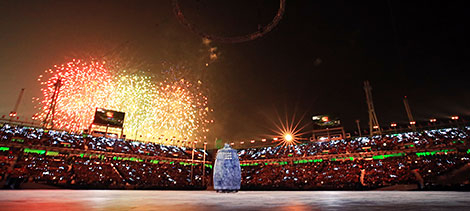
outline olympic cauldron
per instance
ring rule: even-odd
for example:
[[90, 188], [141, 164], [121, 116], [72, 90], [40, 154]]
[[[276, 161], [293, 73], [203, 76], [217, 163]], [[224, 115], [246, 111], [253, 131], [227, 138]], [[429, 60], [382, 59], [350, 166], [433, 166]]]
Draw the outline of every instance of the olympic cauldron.
[[238, 157], [237, 151], [233, 149], [227, 144], [225, 144], [224, 148], [218, 150], [217, 154], [213, 174], [214, 188], [217, 192], [229, 193], [227, 192], [236, 192], [240, 189], [241, 179], [241, 170], [240, 163]]

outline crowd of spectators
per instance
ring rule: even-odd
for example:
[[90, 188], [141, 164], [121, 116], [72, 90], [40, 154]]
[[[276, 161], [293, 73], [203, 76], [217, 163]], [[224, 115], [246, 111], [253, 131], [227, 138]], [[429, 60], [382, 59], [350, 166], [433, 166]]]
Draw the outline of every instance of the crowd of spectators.
[[[202, 165], [194, 165], [192, 169], [193, 180], [191, 180], [191, 163], [165, 162], [152, 163], [141, 160], [116, 160], [105, 157], [99, 158], [89, 158], [85, 157], [64, 155], [50, 156], [44, 154], [26, 153], [16, 149], [10, 149], [11, 157], [17, 157], [16, 161], [2, 170], [2, 174], [7, 174], [15, 181], [37, 183], [52, 185], [68, 188], [105, 189], [201, 189], [205, 187], [202, 182], [208, 182], [208, 177], [211, 173], [211, 166], [207, 166], [205, 174], [202, 173]], [[204, 176], [205, 181], [202, 181]]]
[[419, 132], [412, 132], [397, 134], [386, 135], [370, 137], [358, 137], [350, 139], [345, 139], [320, 142], [313, 142], [296, 145], [286, 148], [281, 146], [273, 147], [251, 148], [239, 150], [239, 154], [240, 160], [275, 159], [293, 157], [305, 157], [326, 154], [342, 154], [363, 152], [393, 150], [399, 150], [408, 148], [421, 149], [445, 147], [464, 147], [469, 146], [470, 127], [466, 127], [462, 129], [456, 128], [451, 128], [435, 130], [430, 130]]
[[[164, 145], [151, 142], [130, 141], [128, 140], [105, 137], [96, 137], [88, 135], [69, 133], [64, 131], [46, 130], [39, 128], [19, 126], [12, 126], [5, 124], [0, 129], [0, 142], [13, 142], [20, 143], [25, 146], [34, 146], [36, 145], [50, 147], [61, 147], [93, 151], [108, 152], [131, 154], [152, 156], [169, 157], [187, 159], [192, 159], [192, 148]], [[210, 160], [209, 154], [200, 149], [195, 149], [195, 159], [203, 159], [204, 152], [206, 156], [206, 159]]]
[[[193, 149], [184, 147], [171, 146], [148, 142], [143, 142], [105, 137], [98, 137], [30, 127], [18, 126], [12, 126], [5, 124], [0, 129], [0, 144], [7, 146], [0, 153], [0, 181], [6, 180], [6, 174], [15, 181], [41, 183], [73, 188], [96, 188], [107, 189], [111, 188], [130, 189], [147, 189], [151, 188], [162, 189], [196, 189], [205, 187], [202, 182], [207, 182], [213, 165], [207, 165], [205, 174], [202, 173], [202, 162], [191, 163]], [[209, 161], [212, 156], [202, 149], [194, 149], [194, 160], [202, 161], [204, 157]], [[34, 150], [34, 148], [47, 149], [52, 149], [53, 154], [45, 150]], [[78, 149], [82, 151], [78, 154], [73, 152]], [[63, 149], [60, 153], [55, 151], [57, 149]], [[25, 148], [33, 150], [26, 152]], [[145, 159], [141, 156], [154, 159]]]
[[338, 190], [351, 190], [374, 189], [401, 184], [418, 184], [421, 188], [439, 184], [439, 176], [456, 169], [460, 168], [469, 163], [470, 155], [466, 154], [452, 153], [454, 154], [427, 156], [411, 156], [399, 157], [376, 160], [356, 160], [336, 161], [323, 161], [311, 163], [300, 163], [296, 164], [279, 162], [280, 163], [261, 163], [257, 165], [242, 166], [242, 189], [268, 190], [276, 190], [280, 189], [295, 190], [325, 189]]
[[[400, 184], [418, 184], [420, 188], [439, 184], [438, 177], [444, 174], [462, 167], [470, 163], [470, 146], [469, 141], [470, 127], [462, 128], [449, 128], [370, 137], [360, 137], [349, 139], [307, 143], [286, 147], [280, 146], [242, 149], [238, 151], [240, 159], [246, 165], [242, 165], [242, 185], [244, 189], [255, 189], [259, 190], [272, 189], [289, 189], [293, 190], [306, 189], [331, 189], [342, 190], [373, 189]], [[388, 152], [400, 152], [387, 157], [382, 157]], [[309, 162], [297, 162], [303, 159], [309, 159]], [[341, 159], [330, 158], [335, 155]], [[469, 183], [467, 179], [464, 183]]]
[[[400, 184], [418, 184], [420, 188], [439, 183], [439, 177], [462, 167], [470, 163], [469, 127], [422, 131], [370, 137], [362, 137], [324, 142], [313, 142], [287, 147], [271, 147], [240, 149], [238, 153], [242, 164], [242, 189], [270, 190], [287, 189], [291, 190], [316, 189], [356, 190], [380, 188]], [[12, 181], [39, 183], [70, 188], [133, 189], [204, 189], [210, 185], [212, 165], [199, 162], [189, 162], [192, 156], [192, 149], [181, 147], [85, 135], [27, 127], [3, 125], [0, 129], [0, 180], [8, 184]], [[212, 162], [212, 156], [203, 150], [195, 150], [195, 159], [200, 161], [205, 157], [207, 161]], [[412, 151], [404, 149], [417, 149]]]
[[15, 157], [8, 152], [10, 151], [5, 150], [1, 149], [3, 150], [0, 150], [0, 181], [4, 180], [7, 173], [11, 168], [12, 167], [12, 163], [14, 163]]

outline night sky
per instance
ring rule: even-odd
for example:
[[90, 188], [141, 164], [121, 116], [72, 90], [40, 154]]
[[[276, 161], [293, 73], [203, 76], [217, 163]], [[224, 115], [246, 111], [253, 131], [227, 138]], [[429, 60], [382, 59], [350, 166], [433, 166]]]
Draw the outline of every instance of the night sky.
[[[203, 75], [204, 81], [210, 89], [210, 103], [214, 109], [215, 124], [210, 137], [231, 140], [258, 138], [270, 133], [278, 116], [304, 117], [302, 124], [308, 124], [313, 114], [330, 114], [340, 118], [347, 130], [354, 130], [354, 120], [360, 119], [363, 128], [367, 126], [368, 115], [362, 81], [369, 80], [373, 88], [372, 92], [379, 121], [384, 126], [392, 122], [406, 122], [407, 118], [402, 101], [403, 96], [407, 96], [416, 120], [426, 120], [432, 117], [446, 118], [452, 115], [470, 115], [470, 104], [468, 79], [469, 59], [468, 24], [470, 13], [464, 1], [300, 1], [288, 0], [283, 18], [273, 30], [257, 40], [236, 44], [211, 42], [211, 47], [217, 47], [218, 58], [206, 68], [202, 58], [208, 55], [200, 37], [178, 22], [173, 12], [171, 0], [159, 1], [35, 1], [1, 0], [0, 8], [0, 115], [7, 115], [12, 109], [21, 88], [27, 88], [18, 112], [22, 119], [30, 119], [35, 112], [30, 98], [40, 95], [40, 87], [36, 79], [45, 69], [66, 62], [75, 57], [88, 56], [98, 57], [117, 52], [127, 55], [130, 62], [143, 63], [157, 75], [163, 70], [162, 63], [188, 66], [194, 75]], [[277, 10], [280, 2], [272, 0], [231, 1], [182, 1], [181, 6], [188, 20], [204, 31], [219, 35], [238, 35], [256, 31], [259, 24], [264, 25], [270, 22]]]

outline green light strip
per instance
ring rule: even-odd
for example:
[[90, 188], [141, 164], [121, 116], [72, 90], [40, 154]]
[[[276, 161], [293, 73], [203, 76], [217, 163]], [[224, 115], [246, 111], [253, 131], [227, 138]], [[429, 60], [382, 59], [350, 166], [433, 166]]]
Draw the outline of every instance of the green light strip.
[[442, 150], [439, 150], [427, 152], [419, 152], [415, 154], [419, 157], [422, 156], [428, 156], [432, 155], [431, 156], [436, 154], [439, 153], [445, 153], [453, 151], [455, 151], [455, 149], [446, 149]]
[[194, 165], [195, 166], [200, 164], [194, 163], [189, 163], [183, 162], [179, 162], [180, 165], [184, 165], [185, 166], [190, 165]]
[[371, 158], [376, 159], [383, 159], [391, 157], [398, 157], [405, 156], [405, 153], [395, 153], [395, 154], [379, 155], [374, 156]]
[[317, 159], [313, 160], [300, 160], [292, 162], [295, 164], [300, 164], [312, 162], [321, 162], [324, 160], [320, 159]]
[[25, 141], [22, 139], [11, 139], [12, 142], [19, 142], [23, 143]]
[[330, 161], [335, 161], [344, 160], [342, 161], [347, 160], [352, 160], [352, 161], [356, 158], [352, 157], [341, 157], [339, 158], [331, 158]]
[[[104, 155], [96, 154], [92, 154], [82, 153], [81, 152], [80, 157], [84, 158], [82, 157], [95, 158], [100, 158], [102, 161], [105, 157]], [[114, 157], [113, 159], [115, 160]]]
[[246, 163], [244, 164], [240, 164], [240, 166], [256, 166], [260, 164], [258, 163]]
[[59, 152], [51, 151], [47, 151], [46, 154], [48, 156], [55, 156], [59, 155]]
[[0, 147], [0, 151], [7, 151], [11, 148], [8, 147]]
[[[145, 160], [133, 157], [119, 157], [115, 156], [111, 159], [115, 160], [124, 161], [142, 162]], [[151, 160], [150, 163], [155, 163], [155, 164], [159, 162], [158, 160]]]
[[46, 151], [44, 150], [33, 149], [25, 148], [24, 151], [24, 153], [32, 153], [41, 154], [45, 154]]

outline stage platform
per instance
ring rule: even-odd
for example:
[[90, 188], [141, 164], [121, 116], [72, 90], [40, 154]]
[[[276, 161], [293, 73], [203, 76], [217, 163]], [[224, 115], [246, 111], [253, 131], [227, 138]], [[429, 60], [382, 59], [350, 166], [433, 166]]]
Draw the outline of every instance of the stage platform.
[[470, 192], [425, 192], [385, 191], [365, 191], [361, 192], [343, 191], [259, 191], [241, 192], [230, 194], [221, 194], [210, 191], [138, 191], [104, 190], [0, 190], [0, 210], [133, 210], [179, 210], [183, 211], [198, 210], [241, 210], [245, 211], [254, 210], [340, 210], [424, 210], [428, 211], [435, 210], [470, 210]]

